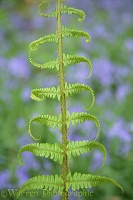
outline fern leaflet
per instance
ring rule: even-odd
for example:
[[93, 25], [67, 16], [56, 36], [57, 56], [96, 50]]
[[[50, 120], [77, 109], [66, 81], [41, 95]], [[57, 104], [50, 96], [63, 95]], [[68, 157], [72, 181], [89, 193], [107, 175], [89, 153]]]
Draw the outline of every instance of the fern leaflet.
[[22, 164], [20, 160], [20, 156], [22, 152], [27, 152], [25, 151], [32, 152], [34, 155], [39, 156], [45, 156], [46, 158], [49, 157], [55, 161], [59, 160], [60, 162], [60, 164], [62, 164], [63, 158], [62, 153], [62, 149], [59, 147], [61, 146], [56, 143], [55, 144], [43, 143], [30, 143], [32, 144], [28, 144], [22, 147], [19, 151], [18, 155], [18, 159], [20, 163], [21, 164]]
[[60, 193], [61, 195], [63, 188], [63, 181], [61, 177], [62, 176], [60, 176], [56, 174], [55, 176], [53, 175], [40, 175], [30, 178], [28, 181], [24, 183], [18, 193], [17, 197], [18, 197], [23, 193], [28, 190], [41, 189], [49, 190], [53, 190], [55, 192], [58, 190]]
[[90, 152], [93, 148], [97, 148], [102, 152], [104, 156], [103, 158], [103, 162], [102, 166], [103, 166], [106, 159], [106, 150], [105, 148], [101, 143], [93, 141], [75, 141], [77, 142], [71, 141], [73, 142], [68, 142], [67, 147], [67, 154], [70, 159], [72, 154], [74, 156], [75, 156], [86, 153], [86, 152]]
[[107, 183], [105, 182], [111, 183], [120, 188], [122, 191], [123, 193], [123, 189], [117, 182], [110, 178], [103, 176], [95, 175], [87, 174], [83, 174], [75, 172], [73, 176], [72, 177], [70, 171], [67, 177], [67, 191], [71, 186], [73, 191], [74, 191], [81, 188], [81, 189], [86, 188], [92, 188], [97, 186], [101, 183]]
[[[96, 137], [97, 138], [99, 134], [100, 130], [100, 124], [98, 120], [95, 116], [82, 112], [83, 113], [75, 113], [74, 111], [70, 117], [70, 113], [67, 111], [66, 121], [67, 127], [67, 129], [70, 125], [71, 122], [74, 127], [75, 125], [84, 123], [86, 121], [90, 121], [90, 120], [94, 121], [94, 122], [96, 125], [98, 129], [98, 131]], [[59, 118], [57, 116], [49, 115], [40, 115], [31, 119], [29, 123], [29, 132], [32, 138], [36, 139], [31, 133], [31, 124], [34, 122], [38, 122], [45, 125], [49, 127], [56, 128], [58, 125], [59, 130], [61, 130], [62, 126], [62, 116], [60, 113]]]

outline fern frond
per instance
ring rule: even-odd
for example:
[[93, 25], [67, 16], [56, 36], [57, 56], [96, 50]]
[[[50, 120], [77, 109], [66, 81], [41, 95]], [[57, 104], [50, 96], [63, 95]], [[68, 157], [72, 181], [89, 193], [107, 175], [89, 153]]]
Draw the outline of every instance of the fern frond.
[[[30, 95], [33, 100], [40, 101], [44, 100], [46, 98], [51, 98], [53, 99], [57, 97], [60, 102], [60, 96], [61, 96], [60, 92], [60, 88], [59, 85], [56, 89], [56, 87], [46, 88], [34, 89], [31, 91], [31, 95]], [[65, 91], [66, 97], [67, 99], [69, 94], [72, 95], [75, 93], [82, 92], [86, 90], [90, 92], [92, 96], [92, 102], [90, 107], [89, 108], [89, 109], [93, 106], [95, 99], [94, 93], [92, 89], [88, 86], [83, 84], [71, 84], [66, 82], [65, 85]]]
[[57, 17], [57, 12], [58, 11], [54, 10], [51, 12], [47, 14], [45, 14], [41, 12], [41, 8], [43, 7], [43, 9], [47, 9], [50, 5], [51, 4], [47, 1], [43, 1], [38, 7], [38, 12], [41, 16], [46, 17]]
[[32, 42], [31, 42], [30, 46], [30, 50], [36, 50], [39, 45], [50, 42], [53, 42], [57, 41], [57, 37], [56, 33], [53, 33], [49, 34], [38, 39]]
[[[36, 50], [39, 45], [46, 43], [57, 42], [57, 32], [50, 34], [40, 38], [32, 42], [30, 45], [29, 57], [31, 64], [37, 67], [42, 69], [47, 68], [51, 69], [56, 68], [58, 72], [59, 68], [59, 64], [58, 58], [57, 58], [52, 61], [47, 62], [42, 64], [40, 63], [36, 63], [32, 58], [32, 51]], [[86, 62], [89, 65], [90, 69], [90, 77], [92, 73], [92, 66], [90, 60], [82, 56], [71, 55], [67, 54], [63, 54], [63, 62], [65, 67], [70, 66], [70, 65], [82, 62]], [[63, 28], [62, 26], [63, 32], [62, 37], [66, 36], [67, 37], [73, 36], [77, 37], [81, 36], [87, 38], [86, 42], [87, 41], [88, 42], [90, 41], [90, 37], [88, 33], [86, 32], [81, 31], [73, 29], [69, 29], [63, 26]]]
[[32, 118], [29, 122], [29, 130], [28, 130], [30, 134], [31, 137], [36, 140], [37, 140], [41, 139], [39, 137], [38, 139], [34, 137], [31, 133], [31, 124], [34, 122], [38, 122], [49, 127], [56, 128], [57, 125], [59, 124], [57, 116], [45, 115], [39, 115], [39, 116]]
[[[63, 63], [65, 68], [72, 65], [73, 64], [82, 63], [80, 62], [85, 62], [89, 65], [90, 69], [90, 76], [89, 74], [88, 79], [92, 74], [92, 66], [90, 60], [82, 56], [75, 55], [63, 54]], [[57, 71], [59, 71], [59, 63], [58, 58], [57, 58], [53, 60], [42, 64], [40, 63], [36, 63], [32, 58], [31, 53], [33, 49], [30, 49], [29, 58], [30, 58], [30, 62], [35, 66], [39, 68], [43, 69], [47, 68], [52, 69], [56, 68]]]
[[[62, 4], [61, 7], [61, 13], [64, 14], [76, 14], [80, 16], [80, 18], [78, 18], [78, 21], [82, 22], [85, 18], [85, 14], [84, 11], [77, 9], [73, 7], [69, 7], [65, 5]], [[41, 16], [46, 17], [57, 17], [57, 13], [56, 9], [51, 12], [47, 14], [42, 13], [41, 9], [43, 6], [43, 9], [47, 9], [50, 5], [51, 4], [47, 1], [43, 1], [38, 7], [38, 12]]]
[[103, 158], [103, 162], [102, 166], [103, 166], [106, 159], [106, 150], [105, 148], [101, 143], [93, 141], [89, 142], [90, 141], [75, 141], [77, 142], [73, 141], [71, 142], [69, 141], [67, 145], [67, 154], [70, 159], [72, 154], [74, 156], [75, 156], [86, 153], [86, 152], [90, 152], [93, 148], [99, 148], [101, 152], [102, 152], [104, 156]]
[[87, 38], [86, 41], [86, 42], [90, 42], [91, 38], [89, 34], [86, 32], [75, 29], [71, 29], [67, 28], [64, 26], [62, 26], [62, 37], [66, 36], [67, 37], [71, 37], [72, 36], [77, 37], [81, 36]]
[[63, 59], [64, 67], [70, 66], [77, 63], [85, 62], [89, 65], [90, 69], [90, 74], [88, 78], [92, 75], [92, 65], [89, 59], [86, 58], [82, 56], [75, 55], [63, 54]]
[[[96, 125], [98, 129], [98, 130], [95, 140], [96, 140], [99, 134], [100, 130], [100, 124], [97, 118], [94, 116], [83, 112], [79, 113], [73, 112], [71, 117], [70, 120], [70, 121], [72, 124], [74, 126], [78, 124], [84, 123], [86, 121], [90, 121], [90, 120], [94, 121], [94, 122]], [[70, 115], [68, 112], [67, 115]]]
[[31, 92], [31, 98], [34, 100], [39, 101], [44, 100], [47, 96], [47, 98], [51, 98], [54, 99], [57, 95], [58, 100], [60, 100], [60, 94], [59, 87], [55, 88], [57, 87], [50, 87], [52, 88], [47, 88], [33, 89]]
[[[86, 121], [90, 121], [90, 120], [94, 121], [94, 122], [96, 125], [98, 129], [96, 137], [96, 140], [98, 136], [100, 131], [100, 124], [98, 120], [95, 116], [82, 112], [83, 113], [75, 113], [74, 111], [70, 117], [70, 113], [67, 111], [66, 119], [67, 129], [69, 126], [71, 122], [73, 126], [74, 126], [78, 124], [84, 123]], [[29, 122], [29, 131], [30, 135], [32, 138], [37, 140], [38, 139], [34, 137], [31, 133], [31, 124], [34, 122], [38, 122], [49, 127], [56, 128], [57, 126], [59, 127], [59, 131], [61, 131], [62, 127], [62, 116], [60, 113], [59, 118], [56, 117], [58, 116], [46, 115], [40, 115], [31, 119]], [[39, 137], [38, 140], [40, 139]]]
[[67, 187], [66, 185], [67, 191], [71, 186], [73, 191], [74, 191], [81, 188], [81, 189], [86, 188], [92, 188], [99, 185], [99, 184], [109, 182], [107, 183], [111, 183], [120, 188], [122, 191], [123, 193], [123, 188], [114, 180], [110, 178], [103, 176], [95, 175], [87, 174], [83, 174], [75, 172], [73, 176], [72, 177], [70, 172], [69, 171], [67, 178]]
[[78, 21], [82, 22], [85, 18], [85, 14], [84, 11], [77, 9], [73, 7], [69, 7], [65, 5], [62, 4], [61, 9], [61, 13], [64, 14], [64, 13], [67, 14], [76, 14], [80, 15], [81, 18], [78, 18]]
[[31, 49], [29, 55], [30, 61], [32, 64], [33, 65], [39, 68], [44, 69], [49, 68], [47, 69], [52, 69], [56, 68], [58, 72], [59, 69], [58, 60], [59, 59], [57, 59], [50, 61], [49, 61], [45, 63], [40, 64], [42, 63], [36, 63], [32, 58], [31, 54], [32, 50]]
[[53, 190], [53, 192], [56, 192], [58, 190], [61, 194], [63, 190], [63, 181], [61, 177], [62, 176], [60, 176], [56, 174], [55, 176], [53, 175], [39, 175], [29, 179], [28, 181], [24, 183], [18, 192], [17, 198], [23, 193], [26, 191], [37, 189], [40, 189]]
[[19, 163], [22, 164], [20, 160], [21, 153], [26, 152], [26, 151], [31, 152], [35, 155], [38, 156], [45, 156], [46, 158], [49, 157], [55, 161], [59, 160], [60, 164], [62, 164], [63, 158], [62, 153], [62, 149], [59, 147], [61, 146], [56, 143], [55, 144], [43, 143], [30, 143], [32, 144], [28, 144], [24, 146], [19, 150], [18, 157]]
[[[38, 39], [34, 41], [30, 44], [30, 49], [32, 50], [36, 50], [38, 46], [38, 45], [43, 44], [49, 42], [57, 42], [57, 35], [58, 37], [57, 30], [55, 33], [49, 34]], [[89, 42], [91, 38], [89, 34], [86, 32], [74, 29], [70, 29], [65, 27], [66, 26], [62, 26], [62, 37], [66, 36], [67, 37], [73, 36], [77, 37], [81, 36], [87, 38], [86, 42]]]
[[83, 84], [77, 84], [79, 83], [74, 84], [66, 83], [65, 85], [66, 93], [66, 97], [68, 97], [68, 94], [73, 95], [75, 93], [82, 92], [86, 90], [90, 92], [92, 96], [92, 102], [90, 108], [89, 106], [89, 110], [94, 104], [95, 98], [93, 90], [88, 86]]

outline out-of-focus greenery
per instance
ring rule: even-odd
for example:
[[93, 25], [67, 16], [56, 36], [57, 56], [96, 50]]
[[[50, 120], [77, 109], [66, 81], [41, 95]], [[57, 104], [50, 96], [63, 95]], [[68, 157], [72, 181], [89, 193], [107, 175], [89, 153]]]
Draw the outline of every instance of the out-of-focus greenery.
[[[84, 83], [92, 87], [95, 93], [96, 99], [94, 107], [88, 112], [95, 115], [99, 120], [101, 124], [101, 134], [98, 141], [105, 145], [108, 154], [106, 163], [104, 167], [100, 168], [102, 161], [102, 155], [97, 151], [93, 151], [88, 154], [73, 158], [70, 162], [70, 167], [73, 172], [77, 171], [83, 173], [94, 173], [108, 176], [113, 178], [123, 186], [125, 193], [121, 195], [121, 191], [110, 184], [102, 184], [98, 187], [93, 189], [95, 195], [89, 199], [102, 200], [129, 200], [133, 199], [133, 175], [132, 171], [133, 161], [133, 119], [132, 115], [133, 111], [133, 55], [133, 25], [132, 21], [133, 17], [133, 4], [131, 0], [122, 1], [122, 0], [113, 1], [105, 0], [85, 0], [81, 2], [80, 0], [66, 0], [67, 5], [83, 9], [86, 13], [86, 19], [82, 24], [78, 23], [77, 16], [67, 15], [63, 16], [63, 22], [67, 27], [78, 28], [86, 31], [90, 34], [92, 39], [90, 44], [86, 44], [83, 39], [74, 39], [72, 38], [64, 39], [64, 51], [68, 53], [84, 55], [90, 59], [93, 65], [93, 74], [91, 78], [87, 79], [89, 72], [88, 67], [83, 64], [69, 67], [66, 71], [66, 81], [73, 83]], [[23, 159], [24, 165], [20, 166], [17, 159], [17, 154], [20, 148], [25, 144], [33, 142], [28, 133], [28, 123], [31, 117], [41, 114], [56, 114], [60, 112], [60, 104], [55, 100], [51, 100], [47, 99], [42, 102], [35, 102], [30, 99], [30, 90], [34, 88], [52, 86], [59, 84], [58, 76], [55, 70], [41, 70], [31, 66], [28, 57], [29, 45], [32, 41], [56, 30], [56, 19], [45, 19], [37, 14], [37, 5], [42, 1], [28, 0], [1, 0], [0, 3], [0, 191], [0, 199], [14, 199], [13, 194], [2, 197], [2, 189], [13, 188], [18, 188], [30, 177], [40, 174], [49, 174], [62, 173], [59, 164], [49, 159], [43, 158], [38, 158], [29, 153], [23, 153]], [[69, 139], [74, 140], [80, 140], [93, 139], [96, 132], [95, 126], [91, 123], [86, 123], [69, 129]], [[53, 143], [61, 141], [61, 134], [56, 130], [49, 129], [46, 127], [36, 125], [32, 127], [34, 136], [42, 135], [41, 142], [49, 142]], [[87, 93], [83, 93], [69, 98], [67, 103], [67, 107], [70, 112], [83, 111], [83, 107], [87, 108], [91, 101]], [[56, 45], [53, 44], [43, 45], [42, 50], [34, 55], [37, 61], [44, 62], [56, 57]], [[42, 196], [35, 196], [29, 197], [20, 197], [19, 200], [32, 199], [45, 199]], [[45, 197], [46, 199], [60, 199], [59, 196]], [[55, 3], [51, 0], [51, 7], [55, 7]], [[77, 199], [79, 198], [71, 195], [70, 199]], [[81, 196], [80, 199], [87, 199], [90, 197]]]

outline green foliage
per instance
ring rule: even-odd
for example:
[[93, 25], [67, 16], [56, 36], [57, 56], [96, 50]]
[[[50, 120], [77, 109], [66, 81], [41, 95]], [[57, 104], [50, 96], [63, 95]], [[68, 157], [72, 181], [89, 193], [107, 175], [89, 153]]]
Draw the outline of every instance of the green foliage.
[[[20, 163], [21, 164], [22, 164], [20, 160], [20, 156], [22, 152], [27, 152], [25, 151], [32, 152], [34, 155], [39, 156], [45, 156], [46, 158], [49, 157], [55, 161], [59, 160], [61, 165], [63, 162], [63, 155], [62, 153], [63, 151], [60, 144], [59, 146], [57, 143], [53, 144], [45, 143], [34, 143], [32, 144], [28, 144], [22, 147], [19, 152], [18, 155], [18, 159]], [[96, 147], [97, 148], [99, 148], [104, 155], [103, 162], [103, 166], [106, 159], [106, 150], [104, 146], [101, 143], [93, 141], [89, 142], [90, 141], [75, 141], [77, 142], [71, 141], [73, 142], [68, 141], [67, 148], [67, 152], [68, 158], [71, 158], [71, 155], [75, 156], [86, 153], [86, 152], [90, 152], [90, 150]]]
[[[94, 121], [97, 127], [98, 127], [98, 131], [96, 137], [97, 138], [99, 134], [100, 129], [100, 125], [98, 119], [94, 116], [87, 113], [82, 112], [80, 113], [73, 112], [71, 116], [70, 115], [69, 111], [67, 111], [66, 114], [66, 120], [67, 128], [69, 128], [71, 122], [73, 126], [83, 123], [86, 121], [90, 121], [90, 120]], [[38, 122], [49, 127], [56, 128], [58, 126], [60, 132], [62, 128], [62, 116], [60, 113], [59, 117], [51, 115], [40, 115], [31, 119], [29, 123], [29, 132], [32, 138], [33, 137], [35, 139], [31, 132], [31, 126], [33, 122]]]
[[67, 188], [68, 190], [71, 186], [73, 191], [74, 190], [82, 188], [82, 189], [85, 188], [92, 188], [100, 184], [105, 182], [112, 183], [116, 186], [120, 188], [122, 191], [123, 193], [123, 188], [117, 183], [113, 180], [113, 179], [102, 176], [87, 174], [83, 174], [75, 172], [73, 176], [72, 177], [70, 172], [68, 175], [67, 180]]
[[[53, 99], [57, 97], [60, 102], [60, 86], [56, 87], [58, 88], [54, 87], [49, 88], [33, 89], [31, 92], [31, 98], [37, 101], [39, 101], [44, 100], [47, 96], [47, 98], [51, 98]], [[89, 109], [93, 106], [95, 98], [93, 90], [88, 86], [83, 84], [71, 84], [66, 82], [65, 85], [65, 91], [66, 97], [67, 99], [69, 94], [72, 95], [75, 93], [81, 92], [87, 90], [91, 93], [92, 97], [92, 103]]]
[[28, 190], [35, 189], [47, 189], [45, 190], [49, 189], [49, 190], [53, 189], [54, 193], [57, 190], [59, 190], [59, 192], [62, 192], [63, 188], [63, 181], [61, 177], [56, 174], [55, 176], [51, 175], [46, 175], [48, 176], [42, 175], [36, 176], [30, 179], [26, 182], [23, 185], [20, 191], [19, 192], [17, 197], [21, 195], [24, 192]]
[[[32, 90], [31, 94], [31, 98], [38, 101], [44, 100], [46, 98], [57, 98], [61, 103], [61, 113], [59, 116], [49, 115], [40, 115], [31, 119], [29, 123], [29, 132], [32, 138], [36, 139], [31, 132], [31, 126], [33, 122], [38, 122], [49, 127], [55, 128], [58, 126], [59, 130], [62, 134], [62, 141], [61, 145], [56, 144], [44, 143], [39, 144], [39, 143], [25, 145], [19, 152], [18, 157], [20, 160], [20, 153], [27, 151], [31, 152], [37, 156], [42, 156], [49, 157], [55, 161], [59, 160], [60, 164], [62, 164], [62, 175], [46, 175], [48, 176], [40, 175], [32, 178], [23, 184], [19, 192], [18, 196], [22, 193], [27, 190], [36, 189], [43, 189], [57, 191], [61, 192], [63, 200], [68, 200], [68, 191], [71, 186], [73, 191], [74, 190], [86, 188], [93, 188], [101, 183], [106, 182], [112, 183], [123, 191], [123, 188], [116, 182], [113, 179], [96, 175], [76, 173], [76, 171], [71, 177], [71, 171], [68, 165], [68, 159], [71, 158], [71, 155], [76, 156], [88, 152], [92, 149], [96, 147], [102, 151], [104, 155], [103, 162], [103, 167], [106, 157], [106, 151], [104, 146], [100, 143], [95, 141], [100, 133], [100, 124], [98, 120], [95, 116], [83, 112], [79, 113], [74, 112], [70, 115], [69, 111], [66, 110], [66, 100], [69, 96], [75, 93], [87, 90], [91, 93], [92, 97], [92, 103], [89, 109], [93, 106], [94, 102], [94, 92], [90, 87], [83, 84], [71, 84], [65, 82], [64, 73], [64, 69], [69, 66], [73, 64], [84, 62], [88, 64], [90, 68], [90, 76], [92, 73], [92, 66], [90, 60], [86, 58], [81, 56], [64, 54], [62, 50], [62, 39], [66, 37], [82, 37], [86, 38], [86, 42], [90, 42], [90, 37], [88, 33], [80, 30], [72, 29], [62, 26], [61, 21], [61, 14], [76, 14], [80, 15], [79, 21], [83, 21], [85, 17], [85, 13], [83, 11], [63, 5], [61, 0], [57, 0], [57, 6], [55, 10], [48, 14], [43, 14], [41, 10], [49, 6], [49, 2], [44, 2], [39, 5], [38, 10], [41, 15], [45, 17], [57, 17], [57, 32], [44, 36], [30, 44], [30, 53], [29, 55], [30, 61], [33, 65], [42, 69], [47, 68], [51, 69], [56, 68], [59, 76], [60, 85], [56, 87], [36, 89]], [[82, 141], [70, 142], [67, 138], [67, 130], [71, 124], [74, 126], [91, 120], [96, 124], [98, 129], [96, 137], [94, 141]], [[58, 58], [52, 61], [42, 64], [37, 63], [33, 60], [32, 55], [32, 51], [37, 50], [38, 46], [46, 43], [50, 43], [55, 42], [58, 48]]]
[[[101, 183], [112, 183], [116, 186], [120, 188], [122, 191], [123, 193], [123, 188], [116, 182], [113, 179], [102, 176], [87, 174], [83, 174], [75, 172], [72, 177], [70, 171], [67, 176], [66, 185], [66, 189], [69, 190], [71, 186], [73, 191], [80, 189], [88, 188], [92, 188], [100, 184]], [[19, 193], [18, 192], [18, 196], [27, 190], [40, 189], [49, 190], [53, 190], [53, 192], [59, 191], [60, 194], [62, 194], [63, 190], [63, 180], [60, 176], [56, 174], [55, 176], [51, 175], [42, 175], [36, 176], [30, 179], [26, 182], [23, 185]]]

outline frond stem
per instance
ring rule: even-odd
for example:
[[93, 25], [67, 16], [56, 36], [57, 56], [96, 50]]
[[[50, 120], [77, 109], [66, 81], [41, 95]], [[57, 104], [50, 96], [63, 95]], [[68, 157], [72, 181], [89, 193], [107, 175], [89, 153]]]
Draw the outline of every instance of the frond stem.
[[66, 189], [67, 176], [68, 172], [68, 165], [67, 148], [67, 131], [66, 114], [66, 102], [65, 85], [64, 68], [63, 57], [63, 53], [62, 36], [62, 17], [61, 10], [62, 0], [56, 0], [57, 12], [57, 38], [58, 44], [57, 42], [58, 47], [58, 51], [59, 69], [59, 80], [60, 84], [61, 100], [60, 98], [61, 105], [62, 123], [62, 140], [63, 158], [62, 171], [63, 185], [63, 189], [62, 200], [68, 200], [68, 193]]

